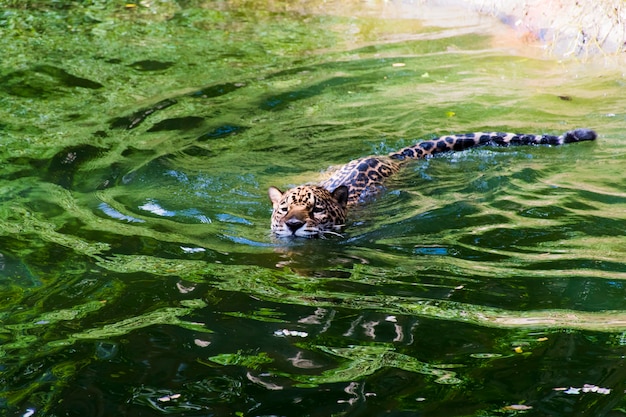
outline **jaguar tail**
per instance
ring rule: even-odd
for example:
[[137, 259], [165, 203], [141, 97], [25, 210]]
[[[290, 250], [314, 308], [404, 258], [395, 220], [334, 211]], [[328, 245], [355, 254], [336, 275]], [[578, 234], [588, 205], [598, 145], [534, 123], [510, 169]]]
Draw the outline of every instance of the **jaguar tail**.
[[401, 161], [407, 159], [420, 159], [444, 152], [459, 151], [479, 146], [503, 146], [526, 145], [559, 145], [576, 142], [587, 141], [594, 141], [597, 137], [596, 131], [582, 128], [569, 131], [559, 136], [549, 135], [518, 134], [512, 133], [490, 132], [486, 133], [482, 132], [445, 136], [435, 139], [420, 142], [414, 145], [389, 154], [390, 158]]

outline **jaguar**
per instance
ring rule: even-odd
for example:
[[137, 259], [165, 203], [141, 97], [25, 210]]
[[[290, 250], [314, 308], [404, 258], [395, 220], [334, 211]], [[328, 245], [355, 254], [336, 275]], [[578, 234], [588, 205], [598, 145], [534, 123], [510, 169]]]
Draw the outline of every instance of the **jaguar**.
[[588, 129], [577, 129], [566, 132], [559, 136], [543, 134], [523, 134], [492, 132], [481, 132], [444, 136], [431, 140], [422, 141], [386, 155], [376, 155], [368, 156], [351, 161], [340, 167], [327, 179], [317, 184], [307, 184], [294, 187], [284, 192], [274, 186], [270, 187], [268, 192], [273, 208], [271, 219], [271, 232], [277, 237], [301, 237], [305, 238], [324, 237], [328, 235], [339, 235], [345, 225], [348, 208], [372, 198], [381, 191], [385, 180], [399, 171], [407, 162], [431, 157], [445, 152], [460, 151], [479, 146], [548, 145], [560, 145], [577, 142], [594, 140], [598, 137], [595, 131]]

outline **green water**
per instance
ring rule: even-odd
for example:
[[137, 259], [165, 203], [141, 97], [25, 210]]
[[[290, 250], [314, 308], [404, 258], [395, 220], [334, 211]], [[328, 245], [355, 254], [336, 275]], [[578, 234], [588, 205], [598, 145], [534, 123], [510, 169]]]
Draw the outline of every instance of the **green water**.
[[[0, 415], [15, 416], [506, 416], [625, 416], [626, 292], [626, 169], [626, 78], [616, 57], [600, 57], [590, 62], [545, 57], [540, 50], [518, 44], [501, 47], [504, 30], [489, 18], [470, 18], [465, 11], [394, 2], [368, 4], [174, 1], [131, 3], [98, 1], [72, 2], [0, 0], [0, 161]], [[325, 169], [368, 154], [380, 154], [441, 134], [494, 130], [557, 134], [576, 127], [596, 128], [599, 141], [558, 147], [484, 148], [414, 163], [402, 172], [378, 199], [351, 212], [344, 238], [279, 243], [270, 237], [268, 186], [285, 187], [322, 178]]]

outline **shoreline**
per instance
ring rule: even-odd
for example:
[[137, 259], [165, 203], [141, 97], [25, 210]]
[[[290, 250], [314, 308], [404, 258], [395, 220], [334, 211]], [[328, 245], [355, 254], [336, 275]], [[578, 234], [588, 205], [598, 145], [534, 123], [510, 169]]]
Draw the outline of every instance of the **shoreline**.
[[626, 52], [626, 2], [622, 0], [604, 0], [600, 1], [588, 0], [522, 0], [518, 1], [504, 0], [453, 0], [451, 1], [435, 1], [431, 3], [465, 6], [478, 13], [495, 17], [513, 29], [519, 38], [526, 43], [540, 43], [550, 55], [564, 57], [575, 57], [584, 59], [600, 55], [619, 55]]

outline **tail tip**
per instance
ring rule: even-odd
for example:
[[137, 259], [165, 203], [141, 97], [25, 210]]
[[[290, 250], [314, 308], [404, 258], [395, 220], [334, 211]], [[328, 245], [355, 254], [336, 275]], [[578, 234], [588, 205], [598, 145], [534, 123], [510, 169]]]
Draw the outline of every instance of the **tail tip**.
[[582, 128], [577, 129], [573, 130], [567, 132], [563, 135], [564, 143], [567, 143], [583, 141], [591, 141], [596, 140], [597, 134], [594, 130], [590, 129]]

